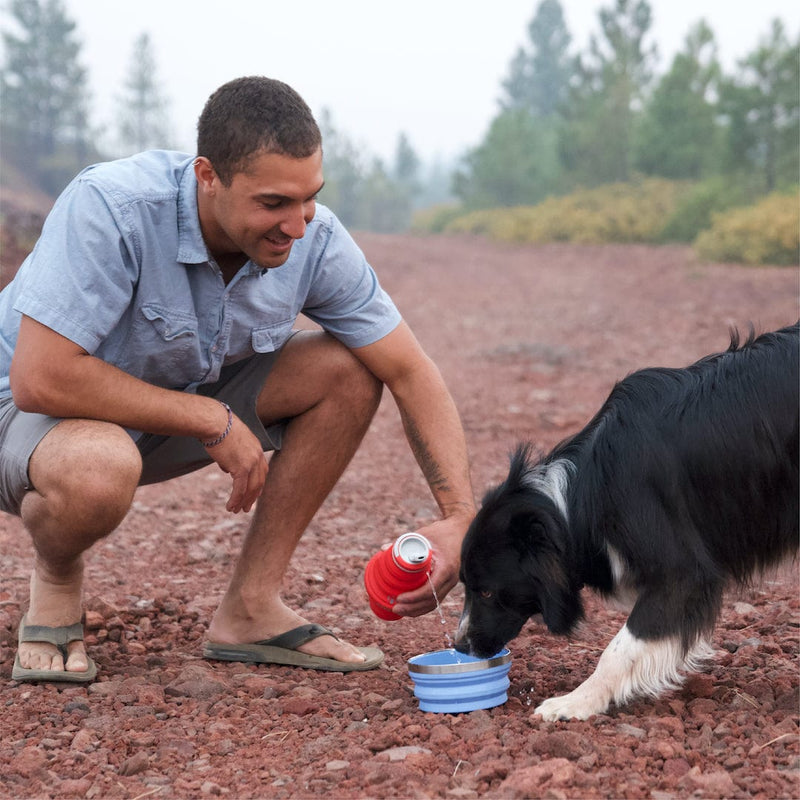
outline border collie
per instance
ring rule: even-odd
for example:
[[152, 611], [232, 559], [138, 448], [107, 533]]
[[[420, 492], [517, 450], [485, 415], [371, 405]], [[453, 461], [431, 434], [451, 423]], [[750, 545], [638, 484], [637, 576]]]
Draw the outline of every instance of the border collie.
[[696, 669], [712, 653], [708, 644], [727, 584], [745, 585], [765, 569], [797, 553], [799, 531], [798, 440], [800, 323], [756, 338], [752, 330], [743, 345], [734, 329], [729, 349], [682, 369], [652, 368], [636, 371], [617, 384], [601, 409], [585, 428], [536, 462], [528, 445], [520, 445], [513, 455], [508, 479], [488, 493], [463, 542], [461, 575], [466, 591], [456, 648], [484, 658], [493, 655], [518, 634], [527, 619], [540, 614], [551, 633], [567, 635], [584, 615], [580, 592], [585, 585], [631, 610], [625, 624], [605, 649], [593, 674], [570, 694], [545, 700], [534, 712], [549, 720], [590, 717], [638, 696], [654, 696], [680, 685], [683, 671]]

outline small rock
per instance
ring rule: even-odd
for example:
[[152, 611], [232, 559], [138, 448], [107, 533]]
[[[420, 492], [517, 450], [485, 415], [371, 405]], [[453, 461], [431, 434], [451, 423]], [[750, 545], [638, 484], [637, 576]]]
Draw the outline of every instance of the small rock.
[[[565, 758], [553, 758], [542, 762], [537, 765], [516, 770], [499, 785], [497, 792], [498, 796], [505, 798], [528, 798], [534, 796], [542, 796], [535, 789], [550, 781], [559, 786], [564, 786], [572, 784], [577, 771], [576, 767]], [[553, 791], [551, 786], [548, 792]]]
[[77, 731], [70, 745], [70, 749], [76, 751], [84, 753], [90, 752], [94, 750], [96, 746], [96, 739], [93, 731], [85, 728]]
[[102, 614], [97, 611], [91, 610], [85, 611], [84, 624], [85, 629], [92, 631], [102, 629], [105, 625], [105, 619]]
[[212, 673], [198, 665], [190, 665], [181, 671], [177, 678], [167, 685], [164, 690], [164, 695], [178, 697], [185, 696], [200, 700], [211, 700], [219, 697], [227, 692], [227, 686], [214, 678]]
[[176, 697], [189, 697], [200, 700], [209, 700], [217, 698], [227, 691], [225, 685], [217, 681], [209, 679], [195, 679], [182, 682], [174, 682], [165, 687], [165, 695]]
[[281, 706], [284, 712], [298, 715], [299, 716], [305, 716], [313, 713], [319, 709], [319, 703], [311, 699], [300, 697], [292, 697], [281, 700]]
[[719, 770], [707, 773], [702, 773], [699, 767], [693, 767], [681, 780], [680, 785], [692, 791], [699, 790], [706, 796], [725, 798], [732, 797], [737, 793], [737, 788], [729, 774], [724, 771]]
[[137, 753], [123, 761], [119, 769], [119, 774], [123, 776], [131, 776], [141, 773], [149, 768], [149, 759], [146, 752], [142, 751], [138, 751]]
[[35, 746], [26, 746], [17, 754], [12, 763], [12, 768], [15, 773], [25, 778], [41, 778], [46, 772], [47, 757], [41, 749]]
[[646, 731], [643, 729], [626, 723], [622, 723], [617, 726], [617, 732], [623, 735], [631, 736], [637, 739], [643, 739], [646, 735]]
[[58, 785], [57, 791], [59, 797], [77, 797], [81, 798], [86, 797], [92, 786], [92, 782], [88, 779], [82, 778], [80, 779], [64, 779]]
[[700, 673], [691, 675], [687, 680], [685, 686], [685, 691], [695, 698], [711, 698], [715, 690], [715, 681], [713, 675]]
[[431, 754], [430, 750], [426, 748], [410, 745], [412, 746], [403, 746], [393, 747], [377, 754], [377, 757], [391, 762], [404, 761], [409, 755], [418, 754]]
[[509, 766], [508, 762], [501, 759], [492, 759], [482, 764], [478, 769], [476, 776], [479, 781], [483, 781], [490, 782], [495, 779], [503, 780], [508, 776], [509, 770]]
[[97, 596], [93, 596], [86, 601], [85, 606], [87, 615], [91, 612], [97, 612], [105, 619], [107, 619], [119, 615], [119, 609], [102, 598]]
[[682, 776], [689, 772], [691, 766], [685, 758], [670, 758], [665, 760], [663, 767], [663, 773], [667, 776], [677, 778]]
[[97, 695], [102, 697], [109, 696], [116, 696], [120, 691], [122, 683], [121, 681], [103, 681], [99, 682], [96, 682], [89, 685], [87, 691], [91, 695]]

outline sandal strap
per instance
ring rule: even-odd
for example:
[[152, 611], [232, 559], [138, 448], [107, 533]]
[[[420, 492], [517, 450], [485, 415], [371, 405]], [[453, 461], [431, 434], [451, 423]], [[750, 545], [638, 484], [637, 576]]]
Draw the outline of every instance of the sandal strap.
[[84, 639], [83, 625], [80, 621], [69, 626], [55, 627], [36, 625], [20, 624], [19, 642], [44, 642], [59, 647], [64, 647], [71, 642]]
[[338, 638], [332, 631], [321, 625], [312, 623], [297, 627], [270, 639], [255, 643], [261, 645], [279, 647], [291, 650], [294, 650], [307, 642], [324, 635], [329, 635], [338, 640]]

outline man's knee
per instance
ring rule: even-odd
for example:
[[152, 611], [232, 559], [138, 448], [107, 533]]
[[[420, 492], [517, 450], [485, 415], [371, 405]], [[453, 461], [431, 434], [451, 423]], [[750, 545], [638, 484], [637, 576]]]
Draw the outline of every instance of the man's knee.
[[341, 393], [356, 401], [362, 401], [368, 407], [377, 408], [382, 395], [383, 383], [373, 375], [349, 349], [334, 339], [335, 353], [331, 357], [331, 364], [334, 371], [331, 377], [331, 386], [333, 391]]
[[257, 406], [260, 418], [267, 423], [295, 417], [323, 403], [332, 401], [341, 405], [350, 417], [371, 418], [380, 403], [383, 385], [350, 350], [329, 334], [317, 332], [304, 332], [294, 337], [285, 348], [263, 385]]
[[99, 527], [116, 526], [129, 509], [141, 474], [142, 464], [141, 457], [135, 444], [125, 430], [115, 424], [88, 420], [64, 420], [47, 434], [31, 456], [29, 471], [32, 488], [47, 500], [54, 515], [90, 515], [100, 523]]

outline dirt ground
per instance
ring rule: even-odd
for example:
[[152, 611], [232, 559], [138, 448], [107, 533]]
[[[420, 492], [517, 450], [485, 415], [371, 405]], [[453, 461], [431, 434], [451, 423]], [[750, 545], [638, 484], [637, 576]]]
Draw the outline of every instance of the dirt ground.
[[[366, 561], [380, 545], [432, 518], [436, 509], [404, 442], [395, 407], [387, 396], [359, 453], [305, 535], [286, 580], [285, 597], [306, 616], [363, 645], [378, 645], [387, 653], [384, 665], [370, 673], [346, 675], [203, 661], [200, 653], [206, 626], [232, 568], [248, 518], [224, 511], [229, 480], [214, 468], [139, 492], [132, 511], [118, 531], [93, 550], [87, 563], [87, 643], [101, 673], [93, 686], [17, 685], [10, 676], [31, 561], [31, 546], [17, 519], [0, 516], [0, 798], [309, 798], [324, 795], [334, 798], [788, 798], [800, 796], [799, 659], [800, 596], [796, 564], [750, 591], [729, 598], [713, 640], [717, 655], [706, 671], [690, 677], [684, 688], [656, 700], [641, 700], [583, 722], [545, 723], [531, 711], [545, 697], [571, 690], [587, 677], [624, 618], [588, 596], [588, 621], [572, 639], [555, 638], [531, 622], [512, 644], [509, 701], [496, 709], [456, 715], [422, 713], [412, 692], [405, 661], [413, 655], [445, 646], [444, 632], [456, 626], [462, 595], [458, 588], [443, 603], [446, 628], [435, 613], [419, 619], [384, 623], [370, 613], [361, 579]], [[357, 237], [410, 324], [445, 376], [461, 411], [470, 448], [476, 497], [506, 473], [508, 453], [521, 438], [545, 450], [586, 423], [618, 378], [645, 365], [681, 366], [727, 346], [730, 325], [772, 330], [798, 318], [798, 270], [697, 264], [688, 248], [629, 246], [505, 246], [471, 238], [362, 235]]]

